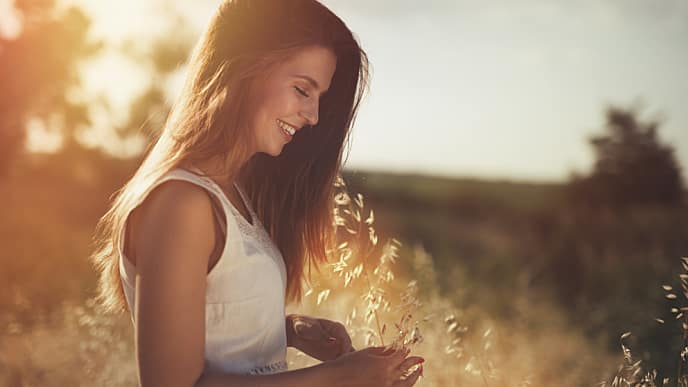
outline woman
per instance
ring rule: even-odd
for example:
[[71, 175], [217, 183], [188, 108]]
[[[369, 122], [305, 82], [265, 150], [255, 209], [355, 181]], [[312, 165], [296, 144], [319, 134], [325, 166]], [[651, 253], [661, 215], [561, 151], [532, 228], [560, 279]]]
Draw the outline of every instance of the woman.
[[[191, 57], [187, 82], [159, 138], [129, 182], [121, 189], [107, 214], [100, 220], [97, 231], [98, 248], [92, 256], [100, 274], [100, 299], [111, 310], [129, 309], [134, 324], [139, 383], [143, 386], [320, 386], [412, 386], [423, 369], [419, 368], [404, 379], [410, 368], [424, 360], [405, 351], [374, 347], [355, 351], [343, 324], [307, 316], [285, 315], [285, 301], [300, 300], [306, 268], [323, 263], [333, 243], [333, 184], [341, 166], [344, 145], [367, 83], [367, 57], [343, 21], [315, 0], [237, 0], [222, 2]], [[292, 346], [324, 362], [312, 367], [287, 372], [285, 359], [287, 346]]]

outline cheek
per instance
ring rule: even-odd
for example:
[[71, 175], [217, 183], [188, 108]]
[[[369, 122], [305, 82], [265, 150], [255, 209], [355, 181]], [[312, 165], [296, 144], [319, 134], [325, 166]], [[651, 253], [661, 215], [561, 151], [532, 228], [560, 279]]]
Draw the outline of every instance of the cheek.
[[272, 127], [276, 123], [276, 119], [281, 118], [283, 119], [292, 117], [298, 113], [298, 97], [294, 95], [295, 91], [290, 93], [291, 87], [272, 87], [268, 86], [254, 101], [259, 106], [254, 106], [253, 123], [254, 127], [264, 129]]
[[278, 118], [294, 114], [298, 102], [296, 97], [287, 88], [270, 93], [264, 100], [268, 110], [274, 117], [272, 118]]

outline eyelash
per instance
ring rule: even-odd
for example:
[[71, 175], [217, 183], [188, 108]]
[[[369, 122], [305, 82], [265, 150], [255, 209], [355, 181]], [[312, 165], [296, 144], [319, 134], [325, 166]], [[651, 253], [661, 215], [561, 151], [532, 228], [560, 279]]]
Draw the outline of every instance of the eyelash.
[[305, 92], [305, 91], [300, 88], [296, 86], [294, 88], [302, 95], [307, 98], [310, 96]]

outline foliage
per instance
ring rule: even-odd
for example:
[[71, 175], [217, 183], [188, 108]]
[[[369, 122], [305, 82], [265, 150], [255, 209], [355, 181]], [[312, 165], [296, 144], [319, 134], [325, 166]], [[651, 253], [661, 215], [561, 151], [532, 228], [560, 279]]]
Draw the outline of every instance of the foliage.
[[67, 141], [73, 140], [77, 129], [90, 123], [87, 102], [78, 99], [75, 92], [80, 86], [78, 63], [98, 53], [102, 45], [89, 39], [90, 19], [78, 8], [72, 7], [61, 11], [53, 0], [31, 1], [15, 1], [15, 6], [23, 18], [22, 32], [15, 38], [11, 39], [0, 36], [0, 84], [4, 86], [0, 98], [0, 175], [6, 175], [15, 159], [24, 151], [27, 125], [32, 118], [41, 121], [52, 131], [61, 131]]
[[[164, 8], [161, 12], [170, 22], [169, 32], [145, 40], [145, 42], [130, 40], [121, 45], [93, 40], [90, 35], [91, 21], [79, 7], [62, 9], [55, 0], [30, 1], [22, 0], [14, 4], [23, 22], [22, 29], [17, 37], [0, 37], [0, 84], [4, 86], [0, 101], [0, 176], [6, 176], [15, 162], [25, 152], [28, 129], [33, 125], [43, 128], [48, 132], [60, 134], [65, 147], [79, 146], [79, 132], [92, 124], [92, 114], [105, 114], [111, 125], [111, 135], [125, 140], [142, 134], [149, 140], [157, 135], [164, 123], [170, 109], [170, 102], [166, 95], [169, 80], [186, 60], [194, 39], [188, 29], [179, 27], [185, 25], [182, 16]], [[125, 119], [116, 116], [106, 97], [89, 95], [80, 77], [80, 70], [93, 59], [112, 51], [133, 61], [150, 74], [150, 83], [137, 95], [133, 96]]]
[[[401, 280], [417, 279], [412, 286], [438, 316], [427, 321], [419, 350], [426, 351], [428, 383], [445, 386], [460, 380], [466, 385], [504, 384], [573, 385], [599, 380], [618, 332], [631, 329], [644, 339], [642, 362], [675, 376], [676, 356], [685, 344], [652, 320], [655, 315], [668, 321], [656, 299], [661, 290], [655, 285], [672, 270], [670, 260], [688, 251], [688, 216], [681, 174], [670, 145], [662, 144], [658, 136], [659, 122], [640, 122], [635, 111], [612, 108], [607, 110], [605, 132], [590, 141], [598, 161], [588, 176], [575, 176], [568, 185], [519, 183], [349, 172], [345, 177], [354, 191], [364, 192], [370, 208], [374, 208], [379, 235], [396, 235], [402, 243], [372, 243], [378, 236], [370, 230], [373, 212], [362, 213], [362, 198], [349, 198], [348, 215], [358, 217], [354, 235], [371, 242], [360, 249], [372, 258], [365, 263], [347, 261], [339, 273], [349, 295], [322, 289], [303, 307], [316, 313], [326, 311], [361, 328], [360, 345], [397, 334], [385, 321], [407, 321], [386, 316], [386, 300], [406, 304], [397, 298], [407, 287], [376, 281], [376, 274], [391, 272], [381, 264], [397, 263], [394, 273]], [[73, 96], [80, 85], [76, 71], [81, 61], [99, 53], [101, 45], [88, 39], [89, 21], [78, 9], [57, 10], [52, 0], [14, 2], [27, 17], [23, 32], [15, 39], [0, 39], [0, 112], [0, 200], [4, 207], [0, 230], [0, 284], [0, 383], [69, 385], [94, 380], [93, 385], [106, 385], [105, 380], [122, 368], [120, 385], [132, 382], [133, 349], [126, 345], [113, 351], [102, 350], [115, 342], [131, 343], [131, 327], [126, 317], [115, 322], [101, 320], [89, 304], [95, 277], [86, 260], [93, 226], [106, 207], [110, 196], [132, 172], [139, 160], [115, 160], [71, 142], [58, 154], [20, 156], [27, 123], [35, 117], [72, 139], [77, 128], [88, 123], [88, 105]], [[169, 108], [163, 85], [185, 59], [191, 42], [176, 32], [141, 46], [129, 41], [121, 50], [150, 70], [152, 82], [133, 102], [124, 123], [114, 129], [119, 135], [154, 134], [162, 125]], [[62, 373], [52, 354], [58, 347], [79, 348], [65, 356]], [[80, 375], [75, 371], [82, 363], [94, 371], [111, 360], [100, 375]], [[621, 375], [631, 381], [634, 376], [636, 360], [630, 357]], [[356, 314], [351, 314], [363, 294], [366, 298]], [[537, 367], [543, 356], [547, 356], [547, 367]], [[341, 254], [352, 246], [340, 245]]]
[[680, 168], [674, 156], [673, 148], [669, 145], [663, 144], [658, 137], [659, 121], [641, 121], [634, 110], [611, 106], [607, 110], [606, 115], [605, 134], [591, 138], [590, 143], [593, 148], [596, 160], [593, 171], [587, 176], [574, 178], [570, 184], [571, 197], [576, 204], [591, 207], [622, 209], [640, 205], [655, 205], [670, 206], [685, 203], [685, 191]]
[[677, 295], [672, 285], [662, 285], [666, 299], [672, 301], [670, 310], [672, 317], [668, 322], [661, 318], [654, 318], [658, 324], [676, 325], [678, 329], [674, 331], [670, 342], [681, 344], [678, 349], [666, 348], [666, 352], [676, 361], [676, 378], [668, 377], [673, 373], [667, 372], [662, 377], [656, 368], [648, 371], [644, 364], [643, 360], [635, 360], [630, 348], [625, 340], [631, 337], [631, 332], [626, 332], [620, 337], [623, 360], [610, 384], [606, 381], [601, 383], [601, 387], [619, 387], [623, 386], [634, 387], [646, 387], [669, 386], [673, 380], [676, 387], [688, 387], [688, 373], [686, 369], [688, 358], [688, 318], [686, 314], [688, 307], [684, 303], [688, 298], [688, 257], [682, 257], [681, 261], [683, 272], [678, 275], [682, 298]]
[[116, 129], [122, 137], [134, 136], [140, 133], [144, 135], [149, 141], [156, 138], [162, 128], [171, 109], [171, 105], [166, 95], [165, 87], [171, 78], [187, 60], [192, 48], [193, 38], [189, 31], [179, 27], [185, 25], [185, 20], [179, 15], [170, 10], [163, 10], [169, 20], [171, 25], [166, 33], [144, 42], [132, 40], [126, 41], [120, 48], [121, 52], [126, 56], [132, 59], [150, 75], [150, 84], [132, 99], [128, 113], [128, 119]]
[[[538, 191], [532, 184], [503, 191], [503, 183], [479, 182], [480, 190], [490, 191], [488, 204], [468, 201], [457, 206], [427, 205], [420, 192], [399, 203], [392, 187], [414, 187], [413, 177], [359, 173], [368, 208], [374, 208], [380, 242], [395, 234], [402, 243], [394, 270], [397, 280], [385, 286], [394, 305], [409, 279], [417, 279], [418, 294], [427, 306], [441, 304], [440, 313], [422, 327], [424, 342], [417, 348], [426, 359], [424, 384], [451, 385], [452, 377], [465, 381], [465, 385], [483, 385], [483, 375], [490, 385], [500, 385], [500, 380], [532, 381], [532, 385], [574, 386], [601, 380], [612, 370], [604, 340], [609, 340], [609, 352], [616, 348], [615, 333], [631, 329], [645, 340], [637, 345], [653, 356], [647, 364], [674, 374], [676, 347], [672, 334], [654, 322], [653, 317], [671, 318], [661, 315], [657, 299], [660, 281], [671, 269], [671, 257], [688, 248], [684, 213], [670, 210], [633, 211], [630, 218], [579, 218], [549, 204], [526, 209], [514, 201], [513, 192]], [[105, 209], [109, 197], [133, 171], [139, 160], [123, 161], [106, 157], [98, 152], [75, 148], [53, 155], [33, 155], [16, 165], [21, 172], [0, 181], [0, 199], [6, 207], [0, 227], [2, 290], [0, 294], [0, 326], [9, 326], [12, 332], [0, 333], [0, 342], [12, 343], [11, 370], [31, 381], [52, 367], [48, 357], [25, 355], [35, 363], [22, 363], [18, 355], [32, 346], [47, 349], [53, 345], [76, 346], [92, 340], [66, 319], [61, 305], [65, 302], [80, 305], [92, 296], [95, 277], [86, 260], [93, 225]], [[327, 286], [313, 293], [300, 311], [327, 312], [345, 322], [355, 304], [360, 306], [352, 324], [364, 328], [367, 306], [359, 297], [367, 293], [359, 287], [367, 280], [349, 276], [349, 286], [342, 292], [335, 290], [360, 263], [349, 260], [348, 267]], [[93, 358], [94, 365], [106, 363], [109, 355], [117, 358], [121, 367], [132, 370], [131, 346]], [[442, 179], [447, 192], [467, 192], [475, 189], [468, 181]], [[111, 335], [130, 341], [131, 327], [126, 318]], [[368, 211], [361, 211], [359, 236], [369, 241]], [[372, 279], [385, 243], [379, 243], [369, 262]], [[559, 190], [546, 185], [537, 197], [557, 197]], [[532, 365], [547, 355], [548, 367], [531, 374]], [[350, 197], [349, 215], [354, 216], [359, 204]], [[438, 310], [433, 307], [413, 314], [419, 318]], [[365, 328], [357, 338], [359, 347], [368, 339]], [[55, 380], [80, 377], [73, 370]], [[381, 325], [400, 319], [381, 315]], [[374, 187], [382, 180], [390, 182], [386, 189]], [[406, 246], [423, 246], [428, 255]], [[388, 324], [386, 335], [393, 335], [392, 324]], [[54, 332], [55, 339], [47, 339], [45, 332]], [[432, 179], [422, 178], [422, 184], [432, 184]], [[372, 330], [379, 331], [373, 315]], [[443, 321], [453, 313], [456, 320]], [[71, 342], [55, 340], [71, 337]], [[130, 374], [119, 376], [130, 381]], [[563, 264], [575, 260], [576, 266]]]

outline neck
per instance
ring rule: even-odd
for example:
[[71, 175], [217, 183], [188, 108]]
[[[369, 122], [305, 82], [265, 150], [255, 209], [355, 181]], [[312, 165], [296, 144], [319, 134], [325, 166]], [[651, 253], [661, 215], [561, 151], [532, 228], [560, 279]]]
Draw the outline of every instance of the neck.
[[218, 156], [216, 156], [209, 159], [197, 162], [192, 165], [197, 168], [214, 180], [215, 180], [218, 185], [225, 189], [229, 189], [237, 178], [241, 167], [247, 162], [250, 157], [246, 158], [239, 163], [231, 163], [236, 166], [233, 167], [225, 160]]

